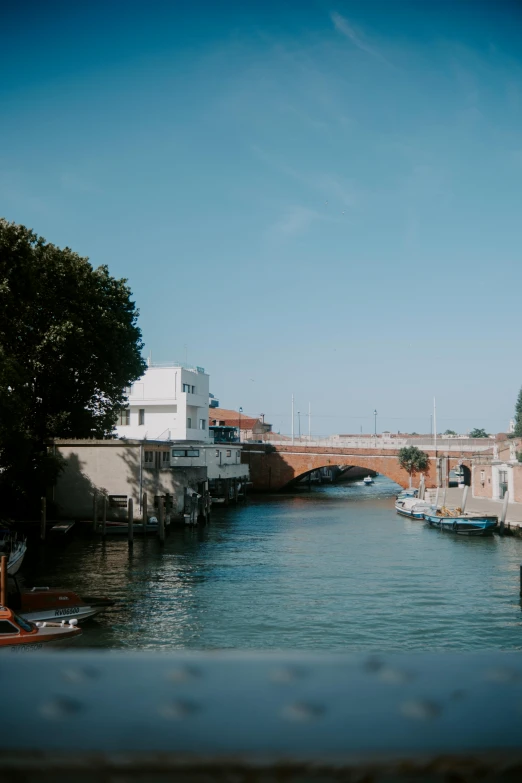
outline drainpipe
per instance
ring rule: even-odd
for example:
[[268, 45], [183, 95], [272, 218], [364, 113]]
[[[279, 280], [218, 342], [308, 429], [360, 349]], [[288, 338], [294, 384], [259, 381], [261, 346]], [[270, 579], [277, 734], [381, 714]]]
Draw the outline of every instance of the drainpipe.
[[142, 512], [143, 480], [143, 457], [144, 459], [143, 442], [140, 445], [140, 460], [139, 483], [139, 505], [140, 515]]

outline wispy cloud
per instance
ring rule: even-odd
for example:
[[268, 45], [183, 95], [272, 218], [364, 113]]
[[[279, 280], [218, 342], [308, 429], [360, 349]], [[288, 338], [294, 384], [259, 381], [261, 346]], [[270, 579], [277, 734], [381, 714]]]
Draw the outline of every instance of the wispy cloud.
[[287, 209], [282, 218], [272, 225], [269, 233], [273, 235], [285, 236], [289, 237], [298, 235], [304, 233], [313, 223], [326, 219], [319, 212], [299, 205], [293, 205]]
[[356, 47], [370, 55], [377, 58], [383, 62], [389, 63], [380, 51], [366, 40], [365, 36], [344, 17], [336, 12], [331, 12], [330, 17], [337, 31], [353, 43]]
[[333, 206], [352, 207], [358, 202], [358, 192], [353, 182], [325, 172], [317, 173], [297, 169], [289, 165], [274, 154], [256, 145], [251, 145], [252, 151], [262, 160], [280, 173], [290, 178], [304, 186], [308, 189], [316, 192], [321, 201], [325, 200]]

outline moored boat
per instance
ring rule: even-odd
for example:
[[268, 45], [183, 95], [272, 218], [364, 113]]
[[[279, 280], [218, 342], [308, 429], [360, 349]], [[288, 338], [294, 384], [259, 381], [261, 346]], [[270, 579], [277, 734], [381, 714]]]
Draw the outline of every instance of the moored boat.
[[45, 647], [68, 644], [78, 638], [82, 633], [75, 620], [50, 623], [46, 622], [35, 624], [17, 615], [13, 610], [6, 607], [0, 606], [0, 650], [10, 650], [14, 652], [25, 650], [37, 651]]
[[[157, 517], [150, 517], [145, 528], [142, 522], [136, 523], [133, 524], [133, 532], [137, 534], [157, 534], [159, 530], [159, 523]], [[128, 534], [128, 522], [124, 521], [106, 521], [106, 533], [109, 535], [124, 535]], [[165, 527], [170, 526], [170, 516], [166, 514], [165, 521]]]
[[435, 512], [435, 507], [426, 501], [422, 501], [415, 497], [405, 497], [403, 498], [398, 498], [395, 503], [395, 510], [400, 515], [415, 519], [423, 520], [425, 513]]
[[374, 483], [373, 477], [371, 476], [367, 476], [363, 479], [363, 483], [366, 485], [369, 485]]
[[108, 608], [114, 605], [114, 601], [103, 596], [97, 597], [87, 596], [81, 597], [73, 591], [49, 589], [48, 587], [36, 587], [28, 591], [20, 591], [10, 595], [8, 601], [11, 607], [16, 610], [20, 617], [32, 622], [43, 621], [58, 621], [64, 619], [84, 620], [94, 616]]
[[424, 518], [428, 525], [434, 527], [438, 528], [443, 531], [460, 535], [473, 536], [483, 536], [492, 535], [498, 523], [498, 517], [491, 515], [483, 515], [476, 513], [469, 513], [461, 512], [459, 508], [454, 511], [443, 509], [439, 513], [431, 512], [424, 513]]
[[0, 530], [0, 555], [4, 555], [8, 558], [7, 569], [8, 576], [14, 576], [18, 571], [22, 564], [27, 549], [27, 545], [25, 537], [19, 537], [13, 530], [4, 528]]

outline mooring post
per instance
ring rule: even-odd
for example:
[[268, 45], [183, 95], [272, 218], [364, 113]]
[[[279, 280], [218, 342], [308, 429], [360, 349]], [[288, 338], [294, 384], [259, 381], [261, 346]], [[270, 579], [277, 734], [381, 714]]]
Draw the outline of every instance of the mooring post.
[[234, 480], [234, 502], [236, 506], [238, 502], [238, 481], [236, 477]]
[[509, 500], [509, 492], [507, 491], [504, 496], [502, 510], [500, 520], [499, 530], [500, 534], [503, 534], [505, 529], [505, 523], [507, 515], [508, 504]]
[[437, 485], [435, 499], [435, 510], [437, 510], [438, 506], [439, 493], [440, 489]]
[[107, 496], [103, 494], [102, 507], [102, 537], [105, 538], [106, 536], [106, 532], [107, 510]]
[[133, 532], [134, 534], [133, 525], [134, 524], [133, 517], [133, 499], [129, 497], [128, 502], [128, 542], [129, 546], [133, 546]]
[[8, 558], [4, 554], [1, 558], [0, 571], [0, 605], [3, 607], [7, 607], [7, 566]]
[[158, 532], [160, 544], [163, 545], [165, 541], [165, 517], [164, 498], [161, 496], [159, 499], [158, 528]]
[[41, 524], [40, 537], [42, 541], [45, 541], [46, 535], [46, 498], [42, 496], [41, 501]]
[[464, 513], [466, 507], [469, 488], [467, 484], [464, 488], [463, 497], [462, 501], [461, 512]]
[[146, 530], [146, 526], [148, 522], [148, 504], [147, 493], [143, 491], [142, 502], [142, 510], [143, 532], [145, 536]]
[[520, 565], [520, 594], [522, 598], [522, 565]]
[[98, 525], [97, 522], [97, 493], [95, 490], [93, 493], [93, 530], [96, 534]]

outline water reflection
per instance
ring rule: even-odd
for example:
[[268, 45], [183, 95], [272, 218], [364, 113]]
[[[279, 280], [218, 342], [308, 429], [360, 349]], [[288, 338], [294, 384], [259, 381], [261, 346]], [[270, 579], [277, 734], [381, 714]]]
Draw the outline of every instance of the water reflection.
[[397, 486], [380, 476], [372, 486], [347, 485], [314, 487], [311, 492], [252, 499], [246, 506], [215, 511], [211, 525], [202, 529], [183, 528], [172, 531], [162, 551], [156, 538], [137, 538], [130, 552], [126, 540], [72, 539], [59, 548], [50, 544], [34, 553], [23, 574], [28, 585], [66, 586], [86, 594], [105, 594], [118, 601], [118, 605], [85, 627], [82, 645], [134, 649], [213, 648], [399, 650], [504, 648], [520, 649], [520, 606], [518, 598], [518, 568], [522, 552], [522, 541], [511, 538], [470, 539], [445, 534], [396, 515], [392, 505]]

